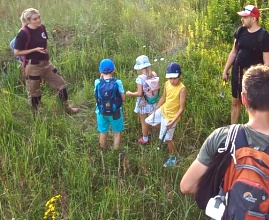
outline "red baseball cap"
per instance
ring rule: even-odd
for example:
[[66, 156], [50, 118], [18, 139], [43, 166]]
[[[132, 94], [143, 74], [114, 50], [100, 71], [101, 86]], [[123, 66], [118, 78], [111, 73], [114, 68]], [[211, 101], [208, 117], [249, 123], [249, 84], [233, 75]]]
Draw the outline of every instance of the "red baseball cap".
[[256, 6], [252, 5], [247, 5], [246, 8], [245, 6], [241, 12], [237, 12], [237, 14], [243, 17], [251, 16], [254, 17], [258, 18], [260, 17], [260, 13], [258, 8]]

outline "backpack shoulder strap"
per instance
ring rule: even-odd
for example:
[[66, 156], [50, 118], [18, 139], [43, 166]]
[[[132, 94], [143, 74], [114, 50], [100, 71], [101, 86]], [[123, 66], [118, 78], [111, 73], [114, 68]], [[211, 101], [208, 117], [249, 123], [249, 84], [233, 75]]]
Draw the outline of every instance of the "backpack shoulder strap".
[[111, 80], [116, 83], [116, 82], [118, 79], [114, 77], [112, 77]]
[[[23, 49], [27, 50], [28, 48], [28, 46], [30, 42], [30, 34], [29, 29], [25, 26], [20, 29], [23, 31], [24, 31], [27, 37], [27, 41], [25, 45], [25, 48]], [[22, 73], [25, 74], [26, 62], [27, 62], [26, 59], [26, 55], [23, 55], [22, 58]]]
[[20, 30], [23, 30], [25, 33], [27, 37], [27, 41], [25, 45], [25, 49], [28, 49], [28, 46], [30, 42], [30, 33], [27, 27], [25, 26]]
[[260, 46], [261, 52], [263, 49], [263, 42], [264, 38], [267, 33], [266, 29], [263, 28], [262, 27], [259, 35], [258, 40]]
[[244, 127], [243, 125], [238, 125], [238, 128], [237, 135], [236, 135], [234, 143], [235, 143], [235, 148], [238, 149], [243, 147], [248, 146], [248, 143]]
[[139, 75], [138, 77], [144, 81], [145, 81], [147, 77], [143, 74]]
[[105, 80], [102, 76], [99, 80], [100, 80], [99, 84], [105, 82]]
[[[235, 134], [231, 144], [231, 148], [230, 150], [232, 158], [233, 156], [234, 162], [236, 165], [235, 151], [243, 147], [249, 147], [249, 146], [246, 135], [245, 129], [243, 125], [237, 125], [237, 132]], [[269, 145], [262, 151], [269, 155]]]
[[114, 82], [114, 87], [113, 96], [120, 96], [119, 90], [119, 86], [117, 82], [118, 79], [113, 77], [111, 80]]
[[104, 78], [100, 78], [99, 81], [100, 79], [99, 84], [98, 82], [96, 88], [97, 96], [100, 100], [102, 98], [101, 95], [100, 88], [100, 84], [105, 82]]
[[[147, 77], [143, 74], [142, 74], [138, 76], [143, 82], [142, 83], [142, 87], [144, 88], [147, 83], [147, 81], [146, 83]], [[144, 95], [144, 90], [143, 93]]]
[[229, 151], [234, 160], [234, 161], [236, 164], [235, 153], [236, 150], [245, 146], [248, 146], [248, 143], [243, 125], [237, 124], [232, 124], [234, 125], [230, 125], [226, 140], [225, 145], [223, 148], [219, 148], [218, 151], [218, 153], [223, 153], [221, 152]]
[[[243, 125], [239, 125], [238, 131], [237, 134], [235, 141], [235, 148], [236, 150], [246, 146], [249, 146], [246, 135], [245, 129]], [[269, 156], [269, 144], [268, 142], [268, 147], [267, 145], [263, 151], [264, 152], [268, 154]]]
[[114, 77], [113, 76], [110, 80], [109, 78], [109, 82], [115, 83], [114, 84], [114, 88], [118, 88], [118, 84], [117, 81], [118, 79]]
[[243, 147], [248, 146], [248, 144], [245, 131], [243, 125], [237, 124], [233, 125], [231, 126], [233, 126], [233, 130], [232, 131], [231, 136], [228, 141], [230, 141], [229, 145], [230, 144], [231, 145], [230, 152], [232, 157], [234, 161], [234, 164], [236, 164], [236, 159], [235, 154], [236, 150]]
[[244, 26], [240, 26], [237, 30], [235, 34], [236, 41], [235, 45], [236, 49], [238, 47], [238, 43], [239, 39], [242, 34], [242, 33], [245, 28]]

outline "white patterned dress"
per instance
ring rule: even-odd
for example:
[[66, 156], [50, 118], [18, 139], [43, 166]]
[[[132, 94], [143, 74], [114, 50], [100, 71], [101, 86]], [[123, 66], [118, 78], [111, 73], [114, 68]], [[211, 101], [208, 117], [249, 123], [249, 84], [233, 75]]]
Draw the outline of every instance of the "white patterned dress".
[[[141, 97], [137, 97], [137, 99], [134, 111], [135, 113], [146, 114], [152, 112], [157, 103], [153, 104], [151, 104], [147, 103], [147, 102], [143, 96]], [[143, 86], [145, 85], [145, 81], [144, 81], [138, 76], [136, 79], [136, 83], [141, 85]]]

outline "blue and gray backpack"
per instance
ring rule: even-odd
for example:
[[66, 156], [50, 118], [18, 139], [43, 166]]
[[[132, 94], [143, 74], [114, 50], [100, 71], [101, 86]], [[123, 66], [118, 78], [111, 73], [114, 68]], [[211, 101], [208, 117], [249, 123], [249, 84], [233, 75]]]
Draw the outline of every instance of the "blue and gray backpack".
[[119, 92], [117, 81], [117, 78], [112, 78], [108, 80], [101, 78], [99, 83], [97, 84], [95, 92], [95, 96], [98, 108], [100, 113], [104, 115], [111, 116], [122, 106], [122, 98], [120, 93]]

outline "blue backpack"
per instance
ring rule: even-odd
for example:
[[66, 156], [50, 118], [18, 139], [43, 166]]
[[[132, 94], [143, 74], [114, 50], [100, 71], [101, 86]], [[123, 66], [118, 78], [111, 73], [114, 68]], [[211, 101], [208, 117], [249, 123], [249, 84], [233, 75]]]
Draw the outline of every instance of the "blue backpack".
[[112, 78], [108, 80], [101, 78], [99, 83], [96, 88], [95, 92], [95, 96], [97, 104], [97, 106], [101, 114], [109, 116], [112, 116], [122, 105], [122, 98], [119, 92], [118, 87], [117, 80], [116, 78]]
[[[16, 37], [14, 37], [10, 42], [10, 44], [9, 45], [13, 53], [15, 45]], [[21, 64], [23, 61], [23, 56], [15, 56], [15, 59], [19, 61]]]

